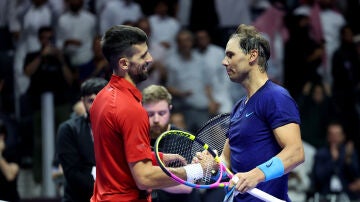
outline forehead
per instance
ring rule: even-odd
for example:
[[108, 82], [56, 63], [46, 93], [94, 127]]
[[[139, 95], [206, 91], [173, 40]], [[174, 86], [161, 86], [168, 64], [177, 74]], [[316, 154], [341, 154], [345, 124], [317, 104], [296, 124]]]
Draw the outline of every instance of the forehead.
[[148, 50], [148, 47], [146, 43], [144, 42], [145, 43], [137, 44], [133, 45], [134, 55], [141, 55], [145, 54]]
[[241, 40], [237, 37], [233, 37], [235, 38], [230, 38], [226, 46], [226, 50], [224, 51], [229, 52], [237, 52], [241, 50], [239, 46], [239, 40]]
[[161, 101], [154, 102], [143, 104], [144, 108], [148, 111], [154, 111], [167, 110], [169, 107], [169, 105], [167, 101], [165, 100], [159, 100]]

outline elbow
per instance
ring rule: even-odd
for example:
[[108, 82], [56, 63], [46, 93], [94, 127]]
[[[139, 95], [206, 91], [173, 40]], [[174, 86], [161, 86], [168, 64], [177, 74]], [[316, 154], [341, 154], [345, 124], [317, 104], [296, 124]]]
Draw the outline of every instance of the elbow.
[[152, 186], [151, 181], [152, 180], [150, 180], [145, 176], [137, 176], [139, 177], [135, 179], [137, 187], [141, 190], [145, 190], [152, 189], [151, 184]]
[[139, 189], [142, 190], [146, 190], [151, 189], [151, 187], [148, 183], [144, 182], [143, 183], [139, 182], [136, 183], [136, 184]]
[[303, 146], [301, 146], [300, 148], [299, 146], [298, 152], [295, 153], [299, 154], [296, 156], [298, 156], [297, 163], [298, 161], [297, 165], [299, 165], [305, 162], [305, 155]]

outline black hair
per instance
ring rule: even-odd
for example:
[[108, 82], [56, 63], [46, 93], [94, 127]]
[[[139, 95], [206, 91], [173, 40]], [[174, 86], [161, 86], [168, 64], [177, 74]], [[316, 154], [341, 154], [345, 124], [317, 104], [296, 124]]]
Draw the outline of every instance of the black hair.
[[81, 90], [81, 96], [88, 96], [94, 94], [96, 94], [107, 85], [108, 81], [102, 78], [96, 77], [92, 78], [90, 78], [84, 81], [81, 85], [80, 92]]
[[104, 56], [108, 61], [113, 70], [117, 67], [118, 63], [117, 63], [119, 58], [124, 56], [129, 57], [133, 55], [132, 46], [135, 45], [145, 43], [147, 43], [148, 38], [145, 32], [139, 28], [126, 25], [115, 25], [106, 31], [102, 39], [102, 51]]
[[41, 34], [45, 32], [53, 32], [54, 31], [52, 27], [50, 26], [43, 26], [39, 28], [38, 32], [38, 36], [39, 38]]

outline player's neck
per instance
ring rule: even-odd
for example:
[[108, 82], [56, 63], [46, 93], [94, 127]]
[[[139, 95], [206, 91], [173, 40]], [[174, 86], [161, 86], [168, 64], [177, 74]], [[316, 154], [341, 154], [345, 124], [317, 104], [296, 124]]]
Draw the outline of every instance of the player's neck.
[[267, 82], [269, 78], [268, 78], [267, 74], [261, 73], [263, 74], [257, 74], [256, 77], [249, 77], [249, 79], [246, 86], [245, 87], [247, 91], [247, 97], [248, 99], [253, 95]]

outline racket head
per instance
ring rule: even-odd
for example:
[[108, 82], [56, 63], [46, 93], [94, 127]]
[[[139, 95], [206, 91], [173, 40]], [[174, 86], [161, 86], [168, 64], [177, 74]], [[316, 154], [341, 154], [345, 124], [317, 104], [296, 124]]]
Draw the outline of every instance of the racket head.
[[[218, 187], [222, 187], [226, 185], [220, 182], [222, 174], [225, 168], [221, 163], [219, 157], [216, 152], [205, 143], [194, 135], [190, 133], [184, 131], [178, 130], [170, 130], [161, 134], [157, 139], [155, 143], [155, 156], [159, 166], [167, 175], [179, 183], [195, 188], [204, 189], [208, 189]], [[171, 168], [177, 168], [185, 166], [185, 164], [191, 164], [197, 152], [204, 152], [206, 149], [210, 155], [214, 158], [214, 160], [218, 165], [220, 174], [218, 179], [213, 178], [217, 173], [213, 169], [213, 163], [205, 166], [204, 170], [204, 174], [202, 178], [193, 183], [182, 179], [178, 176], [171, 172]], [[178, 160], [166, 162], [160, 158], [160, 152], [167, 154], [177, 154], [181, 156], [185, 159], [185, 163]]]
[[207, 143], [212, 149], [216, 150], [219, 156], [221, 155], [226, 140], [230, 125], [230, 113], [224, 113], [215, 116], [203, 124], [200, 128], [196, 133], [196, 137], [200, 140]]

